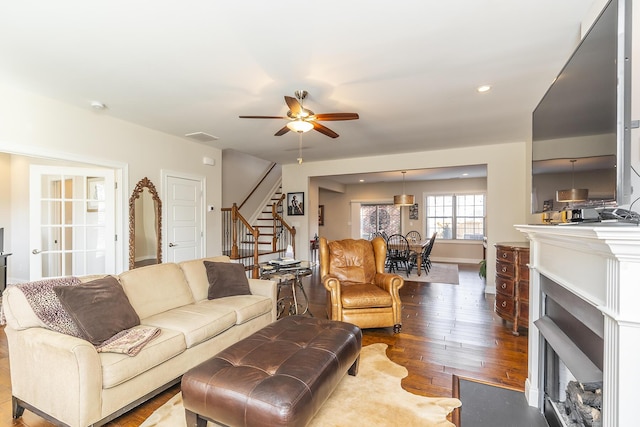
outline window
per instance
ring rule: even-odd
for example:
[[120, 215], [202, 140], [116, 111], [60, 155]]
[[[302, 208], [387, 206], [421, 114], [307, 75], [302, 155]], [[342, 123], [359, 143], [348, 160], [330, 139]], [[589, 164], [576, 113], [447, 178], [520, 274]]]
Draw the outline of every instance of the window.
[[485, 223], [485, 196], [482, 194], [464, 194], [460, 195], [448, 195], [426, 196], [426, 223], [427, 235], [431, 235], [435, 232], [438, 238], [443, 239], [482, 240], [485, 233], [484, 227]]
[[360, 233], [361, 238], [367, 239], [371, 239], [376, 232], [383, 232], [388, 235], [400, 233], [401, 227], [401, 222], [400, 207], [390, 204], [377, 204], [367, 205], [363, 204], [360, 208], [360, 222], [361, 226]]

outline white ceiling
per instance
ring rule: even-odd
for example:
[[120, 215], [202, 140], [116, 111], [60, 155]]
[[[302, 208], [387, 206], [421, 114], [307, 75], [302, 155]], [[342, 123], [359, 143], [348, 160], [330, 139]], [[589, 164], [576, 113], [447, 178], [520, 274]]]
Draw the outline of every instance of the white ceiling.
[[[360, 120], [322, 123], [341, 135], [335, 140], [313, 131], [302, 135], [304, 160], [313, 161], [529, 140], [532, 111], [579, 41], [580, 25], [594, 0], [409, 0], [396, 2], [363, 0], [321, 2], [177, 0], [56, 0], [0, 0], [0, 78], [53, 98], [90, 110], [90, 102], [96, 100], [106, 104], [105, 114], [178, 136], [201, 131], [220, 138], [207, 144], [223, 149], [233, 149], [283, 164], [297, 162], [299, 138], [293, 131], [279, 137], [272, 135], [285, 124], [284, 120], [239, 119], [238, 115], [285, 115], [287, 110], [283, 97], [301, 88], [310, 92], [304, 106], [317, 113], [358, 112]], [[493, 89], [481, 95], [475, 88], [488, 83]]]

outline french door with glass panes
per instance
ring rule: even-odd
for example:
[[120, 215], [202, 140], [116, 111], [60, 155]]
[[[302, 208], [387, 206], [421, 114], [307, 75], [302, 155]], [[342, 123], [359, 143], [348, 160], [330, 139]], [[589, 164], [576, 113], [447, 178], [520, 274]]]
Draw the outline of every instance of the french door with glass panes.
[[401, 220], [400, 207], [392, 204], [368, 204], [362, 203], [360, 207], [360, 238], [366, 239], [370, 239], [374, 237], [375, 233], [384, 233], [388, 236], [394, 234], [401, 233]]
[[115, 272], [115, 212], [114, 171], [107, 169], [78, 168], [32, 165], [30, 171], [30, 243], [32, 248], [30, 262], [30, 280], [73, 275], [78, 276], [92, 274], [106, 274]]

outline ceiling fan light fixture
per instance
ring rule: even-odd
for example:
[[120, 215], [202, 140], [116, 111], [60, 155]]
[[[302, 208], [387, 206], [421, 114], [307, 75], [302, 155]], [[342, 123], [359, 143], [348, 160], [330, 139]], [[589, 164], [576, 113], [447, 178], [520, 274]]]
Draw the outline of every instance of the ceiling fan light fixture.
[[313, 129], [314, 127], [312, 123], [302, 120], [293, 120], [286, 124], [287, 128], [295, 132], [301, 133], [305, 133]]

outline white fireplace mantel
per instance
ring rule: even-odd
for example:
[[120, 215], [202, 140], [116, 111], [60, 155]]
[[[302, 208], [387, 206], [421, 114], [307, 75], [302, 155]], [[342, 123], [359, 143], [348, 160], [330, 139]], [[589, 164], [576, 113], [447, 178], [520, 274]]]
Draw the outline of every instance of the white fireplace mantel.
[[635, 425], [638, 421], [637, 406], [637, 389], [640, 382], [640, 227], [632, 225], [606, 224], [585, 225], [581, 224], [561, 225], [517, 225], [516, 229], [526, 234], [530, 242], [530, 321], [528, 341], [528, 377], [525, 386], [525, 393], [530, 406], [540, 407], [543, 393], [540, 365], [541, 357], [541, 336], [533, 322], [540, 318], [542, 307], [540, 288], [540, 276], [544, 275], [596, 307], [604, 315], [603, 398], [602, 419], [604, 427]]

